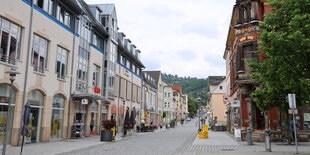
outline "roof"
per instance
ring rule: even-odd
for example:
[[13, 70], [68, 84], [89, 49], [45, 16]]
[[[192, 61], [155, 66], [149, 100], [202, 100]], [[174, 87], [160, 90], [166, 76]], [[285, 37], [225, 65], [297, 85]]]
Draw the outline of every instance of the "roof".
[[98, 5], [102, 11], [103, 14], [112, 14], [113, 10], [115, 6], [114, 4], [98, 4]]
[[146, 73], [152, 77], [155, 81], [158, 86], [158, 84], [159, 79], [161, 72], [161, 71], [145, 71]]
[[182, 86], [173, 86], [173, 89], [180, 94], [182, 94]]
[[226, 77], [224, 76], [210, 76], [209, 75], [208, 80], [209, 85], [217, 85], [221, 83]]

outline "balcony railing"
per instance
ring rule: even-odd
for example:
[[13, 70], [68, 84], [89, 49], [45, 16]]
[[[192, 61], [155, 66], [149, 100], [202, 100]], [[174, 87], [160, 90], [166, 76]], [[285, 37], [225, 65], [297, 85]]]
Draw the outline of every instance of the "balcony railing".
[[44, 73], [44, 67], [39, 67], [41, 66], [34, 65], [34, 71], [41, 73]]
[[85, 83], [83, 81], [79, 81], [79, 79], [76, 84], [76, 90], [83, 94], [95, 95], [100, 96], [101, 96], [102, 93], [103, 95], [101, 87], [89, 86]]
[[14, 58], [10, 58], [9, 56], [3, 55], [0, 54], [0, 61], [3, 62], [15, 65], [16, 61], [16, 59]]

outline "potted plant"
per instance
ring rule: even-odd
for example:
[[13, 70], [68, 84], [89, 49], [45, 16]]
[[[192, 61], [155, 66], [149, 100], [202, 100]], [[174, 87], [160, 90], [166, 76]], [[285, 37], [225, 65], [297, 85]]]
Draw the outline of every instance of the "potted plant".
[[174, 128], [176, 121], [175, 120], [171, 120], [170, 123], [170, 127]]
[[116, 121], [114, 120], [105, 120], [101, 122], [103, 123], [102, 124], [104, 128], [105, 129], [101, 131], [101, 135], [100, 140], [103, 141], [112, 141], [113, 139], [113, 133], [112, 128], [114, 128], [116, 124]]
[[181, 118], [181, 124], [182, 126], [185, 120], [184, 118]]

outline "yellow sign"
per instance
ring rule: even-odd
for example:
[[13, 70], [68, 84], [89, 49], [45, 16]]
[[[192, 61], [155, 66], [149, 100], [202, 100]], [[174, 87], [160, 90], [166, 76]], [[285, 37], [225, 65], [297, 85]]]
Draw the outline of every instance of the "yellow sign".
[[239, 39], [239, 42], [242, 43], [243, 41], [250, 40], [255, 40], [255, 37], [253, 36], [245, 36], [247, 37], [243, 37]]
[[147, 85], [147, 92], [149, 92], [149, 87]]
[[246, 27], [248, 28], [243, 28], [241, 29], [241, 33], [248, 32], [246, 31], [250, 31], [254, 28], [250, 27]]

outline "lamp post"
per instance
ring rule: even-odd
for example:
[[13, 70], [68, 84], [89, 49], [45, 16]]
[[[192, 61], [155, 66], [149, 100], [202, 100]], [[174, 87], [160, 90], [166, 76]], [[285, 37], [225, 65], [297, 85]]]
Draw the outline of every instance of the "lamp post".
[[201, 102], [201, 98], [199, 97], [197, 98], [198, 102], [198, 118], [199, 116], [198, 125], [198, 133], [201, 131], [200, 126], [200, 110]]
[[6, 153], [7, 137], [8, 128], [8, 124], [11, 119], [10, 120], [10, 115], [12, 100], [13, 87], [13, 83], [15, 79], [16, 74], [20, 74], [20, 72], [16, 70], [16, 68], [12, 67], [14, 68], [10, 68], [12, 69], [6, 72], [4, 72], [10, 75], [10, 79], [11, 83], [10, 90], [9, 103], [7, 117], [5, 129], [4, 138], [2, 153], [2, 155], [5, 155]]
[[123, 102], [123, 126], [122, 124], [123, 128], [123, 137], [125, 137], [125, 124], [124, 119], [125, 121], [124, 115], [125, 117], [125, 110], [124, 112], [125, 107], [124, 109], [126, 100], [124, 97]]

